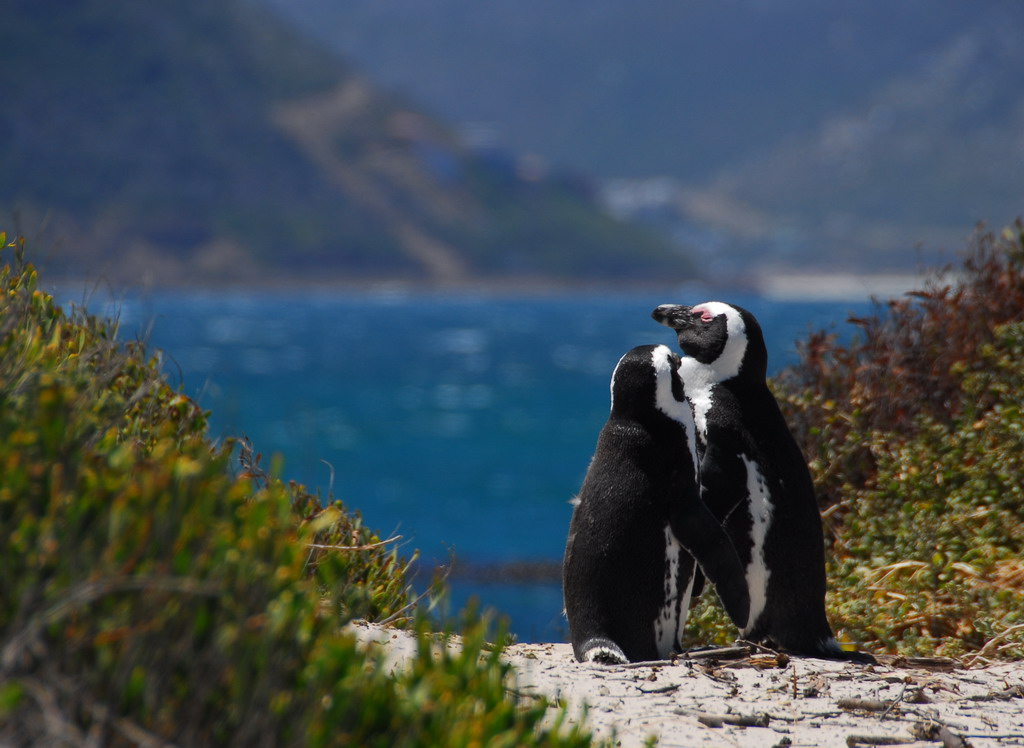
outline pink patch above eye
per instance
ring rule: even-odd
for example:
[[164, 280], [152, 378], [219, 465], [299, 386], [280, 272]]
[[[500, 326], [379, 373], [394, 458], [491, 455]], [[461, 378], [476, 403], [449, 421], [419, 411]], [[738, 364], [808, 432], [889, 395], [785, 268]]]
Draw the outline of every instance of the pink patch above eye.
[[700, 314], [700, 317], [703, 322], [709, 322], [713, 320], [714, 316], [711, 311], [705, 308], [701, 307], [696, 307], [691, 310], [695, 314]]

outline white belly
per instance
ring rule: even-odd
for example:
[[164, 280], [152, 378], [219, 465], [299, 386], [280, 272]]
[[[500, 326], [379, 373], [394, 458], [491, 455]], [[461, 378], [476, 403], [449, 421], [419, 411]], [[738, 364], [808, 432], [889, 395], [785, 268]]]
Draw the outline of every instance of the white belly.
[[765, 481], [757, 465], [743, 455], [742, 460], [746, 468], [747, 476], [747, 488], [751, 521], [751, 538], [752, 542], [751, 559], [746, 570], [746, 579], [750, 600], [750, 609], [747, 624], [744, 628], [744, 633], [750, 630], [765, 608], [770, 571], [766, 564], [764, 554], [765, 543], [772, 516], [772, 503]]

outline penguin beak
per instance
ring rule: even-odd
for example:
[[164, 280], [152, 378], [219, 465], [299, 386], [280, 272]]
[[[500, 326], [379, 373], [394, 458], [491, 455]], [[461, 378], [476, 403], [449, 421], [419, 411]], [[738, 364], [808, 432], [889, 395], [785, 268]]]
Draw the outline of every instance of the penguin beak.
[[692, 306], [664, 304], [657, 307], [652, 313], [652, 318], [659, 323], [668, 327], [678, 330], [691, 324], [693, 320]]

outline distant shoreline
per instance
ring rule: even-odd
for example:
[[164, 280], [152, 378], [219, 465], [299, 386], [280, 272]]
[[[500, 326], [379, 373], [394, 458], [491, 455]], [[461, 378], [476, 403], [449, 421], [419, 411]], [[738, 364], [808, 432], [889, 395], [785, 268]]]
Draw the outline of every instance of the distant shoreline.
[[923, 289], [928, 279], [935, 277], [924, 274], [891, 274], [787, 273], [765, 275], [760, 280], [759, 291], [764, 297], [784, 301], [803, 300], [839, 301], [848, 299], [891, 298], [902, 296], [908, 292]]
[[97, 279], [65, 278], [49, 279], [47, 286], [66, 295], [83, 293], [87, 296], [102, 293], [118, 296], [187, 291], [199, 293], [237, 292], [293, 293], [300, 292], [313, 294], [348, 293], [382, 296], [394, 295], [527, 297], [532, 296], [613, 294], [618, 295], [648, 294], [669, 297], [713, 297], [719, 293], [747, 293], [775, 301], [855, 301], [894, 298], [924, 287], [929, 275], [922, 273], [801, 273], [777, 271], [743, 278], [661, 282], [625, 280], [618, 282], [603, 280], [573, 282], [549, 278], [490, 279], [469, 280], [457, 283], [441, 283], [403, 279], [312, 279], [296, 277], [279, 277], [267, 281], [255, 279], [196, 282], [146, 282], [130, 283]]

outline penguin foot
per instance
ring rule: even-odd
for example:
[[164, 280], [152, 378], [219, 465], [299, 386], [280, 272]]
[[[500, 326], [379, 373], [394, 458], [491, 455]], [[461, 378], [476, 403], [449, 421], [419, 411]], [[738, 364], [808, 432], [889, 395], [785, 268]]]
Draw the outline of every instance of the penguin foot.
[[593, 638], [585, 643], [581, 649], [582, 653], [581, 662], [594, 662], [605, 665], [627, 664], [629, 660], [619, 646], [607, 638]]
[[826, 659], [841, 660], [865, 664], [877, 664], [876, 658], [871, 654], [864, 652], [844, 650], [833, 636], [821, 641], [817, 653], [808, 653], [812, 656], [822, 657]]
[[775, 642], [768, 640], [757, 643], [748, 641], [744, 643], [760, 647], [766, 647], [792, 655], [865, 664], [877, 664], [876, 658], [867, 652], [851, 651], [844, 650], [834, 637], [829, 637], [807, 645], [793, 646], [780, 646]]

